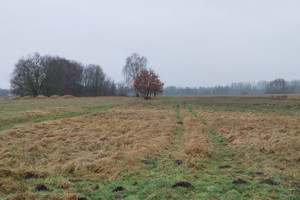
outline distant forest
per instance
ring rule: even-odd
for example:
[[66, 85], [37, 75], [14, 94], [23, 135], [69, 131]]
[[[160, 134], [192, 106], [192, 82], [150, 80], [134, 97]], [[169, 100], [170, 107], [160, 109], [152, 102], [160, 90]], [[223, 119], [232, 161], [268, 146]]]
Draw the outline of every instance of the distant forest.
[[91, 64], [84, 66], [79, 62], [59, 57], [47, 56], [40, 56], [37, 52], [35, 55], [19, 59], [12, 74], [11, 83], [11, 89], [13, 94], [23, 96], [29, 95], [34, 97], [40, 95], [50, 96], [53, 95], [60, 95], [89, 96], [107, 96], [126, 95], [120, 90], [124, 89], [122, 85], [118, 85], [105, 74], [99, 65]]
[[[139, 96], [134, 86], [137, 78], [142, 71], [147, 69], [147, 58], [136, 54], [132, 55], [126, 59], [126, 64], [123, 69], [123, 74], [126, 80], [121, 83], [116, 83], [107, 76], [99, 65], [91, 64], [84, 66], [79, 62], [56, 56], [42, 56], [37, 53], [26, 58], [20, 58], [16, 64], [12, 74], [10, 90], [0, 89], [0, 97], [7, 97], [10, 92], [15, 95], [24, 96], [28, 95], [33, 96], [43, 95], [47, 96], [58, 95], [91, 96]], [[203, 87], [180, 87], [170, 86], [157, 90], [158, 93], [163, 92], [163, 95], [225, 95], [256, 94], [300, 94], [300, 80], [287, 81], [283, 79], [276, 79], [270, 82], [262, 81], [255, 83], [240, 82], [225, 86]], [[145, 86], [149, 94], [151, 88]], [[163, 83], [159, 84], [163, 88]]]
[[[276, 79], [275, 81], [269, 82], [263, 81], [256, 83], [245, 83], [241, 82], [237, 83], [233, 83], [229, 86], [202, 87], [197, 88], [169, 86], [164, 89], [163, 95], [228, 95], [251, 94], [300, 94], [300, 80], [289, 81], [285, 81], [282, 79]], [[117, 84], [117, 89], [116, 93], [121, 96], [130, 95], [130, 96], [134, 95], [134, 90], [126, 87], [122, 84]], [[0, 89], [0, 97], [7, 97], [11, 91], [7, 89]], [[283, 83], [283, 87], [277, 84], [277, 81]]]
[[261, 81], [257, 83], [247, 83], [243, 82], [233, 83], [227, 86], [203, 87], [194, 88], [188, 87], [181, 87], [169, 86], [164, 89], [164, 95], [228, 95], [251, 94], [300, 94], [300, 80], [286, 81], [283, 79], [278, 79], [269, 82], [265, 81]]

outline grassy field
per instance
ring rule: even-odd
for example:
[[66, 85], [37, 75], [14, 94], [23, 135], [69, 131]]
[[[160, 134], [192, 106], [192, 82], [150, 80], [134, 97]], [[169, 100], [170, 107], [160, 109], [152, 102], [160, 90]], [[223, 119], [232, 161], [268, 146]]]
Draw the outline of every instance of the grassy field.
[[120, 97], [25, 100], [0, 100], [0, 199], [82, 199], [255, 199], [300, 199], [300, 102], [298, 98], [229, 96], [215, 97], [209, 96], [195, 97], [159, 97], [147, 101], [140, 98]]

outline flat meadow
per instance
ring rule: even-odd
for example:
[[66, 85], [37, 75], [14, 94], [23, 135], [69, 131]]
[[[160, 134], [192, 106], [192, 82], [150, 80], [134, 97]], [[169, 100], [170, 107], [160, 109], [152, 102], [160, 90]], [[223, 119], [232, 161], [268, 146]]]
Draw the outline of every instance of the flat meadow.
[[300, 199], [300, 96], [279, 95], [275, 96], [245, 96], [167, 96], [153, 98], [149, 100], [131, 97], [108, 97], [57, 99], [34, 99], [0, 100], [0, 199], [67, 199], [71, 200], [84, 199], [285, 199]]

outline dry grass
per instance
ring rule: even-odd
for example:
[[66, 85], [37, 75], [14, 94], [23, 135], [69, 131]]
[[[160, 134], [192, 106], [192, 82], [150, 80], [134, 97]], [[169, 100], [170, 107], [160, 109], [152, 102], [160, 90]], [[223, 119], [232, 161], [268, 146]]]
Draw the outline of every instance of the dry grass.
[[35, 97], [36, 100], [45, 99], [49, 98], [43, 95], [37, 95], [39, 96]]
[[154, 156], [162, 151], [170, 145], [170, 138], [174, 129], [174, 125], [175, 117], [173, 111], [161, 111], [150, 109], [142, 109], [138, 113], [136, 109], [124, 106], [119, 108], [113, 109], [106, 112], [83, 117], [77, 117], [18, 127], [2, 132], [0, 136], [0, 168], [20, 169], [27, 169], [35, 171], [45, 171], [56, 175], [67, 174], [94, 177], [104, 176], [113, 179], [117, 178], [119, 173], [124, 171], [129, 172], [132, 170], [138, 169], [141, 165], [140, 159], [146, 159]]
[[50, 120], [67, 117], [79, 115], [86, 113], [96, 112], [99, 107], [124, 101], [131, 99], [127, 97], [98, 97], [96, 98], [84, 98], [62, 99], [50, 99], [50, 98], [39, 101], [33, 100], [11, 101], [1, 101], [0, 106], [0, 131], [11, 127], [18, 124], [26, 123], [30, 121], [32, 122], [36, 120], [39, 121]]
[[211, 148], [211, 144], [210, 143], [207, 135], [204, 131], [205, 125], [200, 122], [197, 118], [185, 109], [181, 109], [181, 113], [184, 118], [183, 122], [185, 129], [185, 141], [182, 147], [182, 149], [179, 153], [177, 157], [177, 159], [184, 160], [190, 162], [200, 161], [209, 156]]
[[300, 184], [300, 133], [300, 117], [294, 116], [285, 116], [247, 113], [231, 112], [204, 112], [202, 111], [198, 114], [205, 117], [212, 125], [214, 127], [218, 128], [219, 133], [225, 136], [231, 147], [235, 149], [238, 155], [241, 160], [241, 164], [247, 167], [255, 166], [272, 174], [283, 174], [289, 184], [296, 185]]
[[24, 192], [25, 193], [17, 193], [11, 197], [7, 199], [12, 200], [35, 200], [39, 199], [37, 195], [36, 197], [36, 195]]
[[33, 97], [31, 96], [25, 96], [20, 99], [24, 100], [33, 99]]
[[75, 98], [75, 96], [71, 95], [65, 95], [60, 98], [65, 99]]
[[[0, 195], [5, 195], [12, 199], [77, 199], [82, 195], [82, 191], [91, 189], [98, 180], [105, 182], [97, 192], [103, 192], [110, 181], [116, 182], [112, 185], [108, 185], [106, 189], [108, 193], [119, 183], [130, 184], [123, 179], [135, 176], [132, 182], [138, 180], [138, 184], [131, 187], [140, 187], [140, 191], [136, 190], [143, 197], [146, 186], [153, 184], [157, 190], [164, 188], [159, 195], [170, 192], [170, 188], [174, 181], [186, 179], [195, 183], [199, 181], [199, 188], [204, 188], [212, 186], [221, 188], [211, 193], [211, 198], [216, 197], [215, 192], [221, 194], [231, 188], [232, 178], [236, 176], [234, 170], [232, 177], [224, 170], [219, 170], [218, 166], [223, 164], [224, 160], [218, 161], [225, 155], [227, 150], [236, 154], [238, 159], [228, 156], [233, 170], [248, 168], [247, 172], [258, 169], [270, 175], [283, 175], [287, 183], [294, 185], [299, 184], [300, 116], [287, 116], [229, 111], [196, 110], [201, 107], [190, 103], [180, 106], [180, 101], [175, 101], [168, 98], [155, 98], [148, 101], [136, 99], [109, 110], [104, 111], [88, 112], [108, 102], [120, 102], [131, 98], [110, 97], [99, 98], [49, 99], [41, 101], [8, 101], [3, 103], [0, 108], [7, 109], [0, 120], [19, 120], [25, 118], [42, 118], [55, 113], [59, 116], [65, 112], [79, 112], [83, 110], [84, 115], [73, 117], [57, 118], [34, 124], [20, 124], [15, 127], [0, 132]], [[229, 145], [225, 146], [225, 142], [217, 145], [208, 134], [210, 128], [215, 129], [225, 137]], [[46, 185], [56, 191], [46, 192], [38, 192], [34, 191], [35, 184], [45, 180]], [[175, 164], [173, 160], [182, 160], [184, 164], [180, 165]], [[84, 185], [78, 189], [78, 182], [72, 182], [77, 179]], [[130, 196], [132, 191], [128, 189], [123, 192]], [[165, 181], [174, 175], [175, 178], [168, 182]], [[27, 179], [28, 175], [40, 178]], [[225, 154], [216, 155], [220, 150]], [[202, 178], [194, 178], [200, 174]]]
[[53, 95], [48, 98], [53, 99], [57, 99], [62, 97], [58, 95], [57, 95]]
[[22, 98], [18, 96], [17, 97], [13, 97], [9, 99], [11, 100], [20, 100]]

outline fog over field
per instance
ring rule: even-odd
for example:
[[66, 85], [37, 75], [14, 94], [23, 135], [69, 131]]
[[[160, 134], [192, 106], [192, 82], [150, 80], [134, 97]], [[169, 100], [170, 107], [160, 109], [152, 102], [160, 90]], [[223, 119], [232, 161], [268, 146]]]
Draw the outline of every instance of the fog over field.
[[15, 64], [20, 57], [38, 52], [42, 55], [56, 55], [81, 62], [85, 65], [92, 63], [99, 64], [110, 78], [119, 83], [123, 79], [121, 71], [125, 64], [125, 59], [133, 53], [137, 53], [148, 58], [149, 64], [160, 76], [166, 86], [207, 86], [224, 85], [240, 81], [250, 82], [263, 80], [270, 81], [280, 77], [286, 80], [299, 79], [300, 71], [299, 63], [300, 41], [300, 1], [296, 0], [279, 1], [269, 0], [260, 1], [256, 0], [248, 1], [229, 0], [225, 1], [217, 0], [213, 1], [191, 0], [186, 1], [180, 0], [149, 1], [143, 0], [111, 1], [47, 0], [42, 1], [34, 0], [11, 0], [7, 1], [1, 0], [0, 5], [0, 88], [10, 88], [9, 81]]

